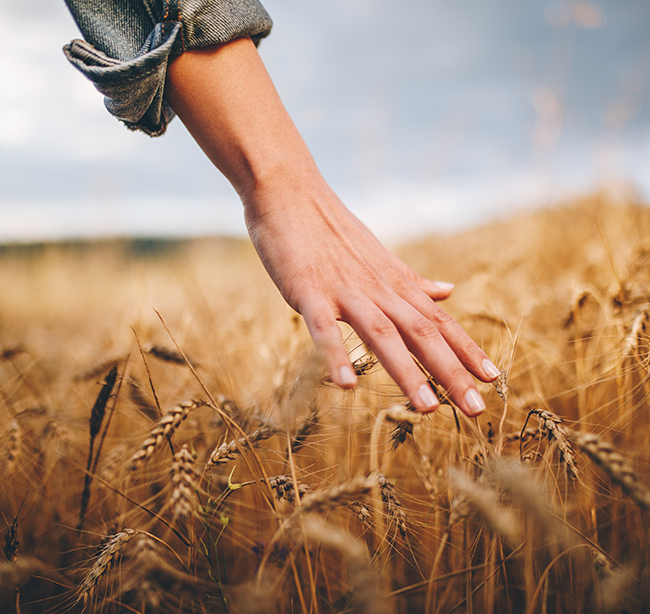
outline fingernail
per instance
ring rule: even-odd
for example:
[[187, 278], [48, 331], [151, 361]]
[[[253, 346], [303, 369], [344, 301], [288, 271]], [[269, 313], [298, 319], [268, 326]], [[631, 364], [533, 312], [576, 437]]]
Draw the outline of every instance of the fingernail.
[[493, 379], [499, 377], [500, 373], [499, 369], [488, 359], [484, 359], [482, 362], [482, 367], [485, 374], [489, 377]]
[[354, 372], [351, 367], [347, 366], [342, 366], [339, 371], [339, 380], [342, 385], [352, 386], [356, 384], [356, 376]]
[[435, 281], [434, 283], [440, 290], [445, 291], [451, 291], [454, 289], [455, 285], [452, 283], [441, 281]]
[[439, 401], [428, 384], [423, 384], [418, 390], [417, 395], [419, 399], [423, 405], [423, 409], [429, 409], [437, 407], [439, 405]]
[[481, 413], [485, 410], [486, 406], [481, 396], [477, 390], [470, 388], [465, 395], [465, 400], [471, 415], [475, 416]]

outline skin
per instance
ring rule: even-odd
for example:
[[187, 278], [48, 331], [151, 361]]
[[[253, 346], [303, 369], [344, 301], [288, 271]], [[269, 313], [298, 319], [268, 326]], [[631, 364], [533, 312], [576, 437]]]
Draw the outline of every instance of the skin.
[[486, 355], [435, 301], [449, 297], [453, 285], [424, 279], [391, 254], [353, 214], [348, 211], [322, 178], [305, 144], [283, 106], [252, 41], [245, 38], [221, 45], [188, 51], [177, 57], [168, 68], [166, 98], [211, 161], [230, 181], [243, 202], [248, 233], [264, 265], [287, 303], [303, 316], [315, 344], [323, 356], [332, 380], [342, 388], [353, 388], [357, 381], [337, 321], [347, 322], [375, 354], [418, 411], [433, 411], [439, 404], [412, 355], [448, 390], [455, 403], [469, 416], [478, 415], [485, 407], [471, 374], [485, 382], [495, 379], [499, 372]]

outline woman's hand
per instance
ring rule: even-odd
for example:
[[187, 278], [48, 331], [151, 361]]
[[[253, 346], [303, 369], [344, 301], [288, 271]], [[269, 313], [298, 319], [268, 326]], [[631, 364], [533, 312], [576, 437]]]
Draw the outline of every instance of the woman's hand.
[[226, 175], [242, 198], [248, 230], [260, 258], [287, 303], [303, 316], [316, 346], [321, 351], [333, 382], [344, 388], [354, 387], [356, 379], [336, 320], [347, 322], [373, 351], [418, 411], [432, 411], [439, 403], [412, 355], [444, 386], [458, 406], [470, 417], [479, 414], [485, 406], [470, 372], [483, 381], [492, 381], [500, 372], [454, 320], [433, 301], [448, 297], [452, 285], [423, 279], [385, 249], [369, 230], [345, 208], [321, 177], [305, 145], [283, 107], [251, 41], [245, 38], [217, 47], [185, 52], [169, 67], [167, 98], [202, 148], [220, 170]]
[[469, 371], [484, 381], [494, 379], [498, 371], [455, 321], [432, 300], [446, 298], [451, 290], [450, 284], [437, 284], [419, 277], [383, 247], [364, 225], [346, 209], [320, 177], [316, 176], [309, 180], [298, 182], [278, 180], [259, 186], [244, 199], [249, 234], [267, 270], [287, 302], [303, 316], [316, 346], [320, 349], [332, 380], [343, 388], [353, 387], [357, 381], [336, 320], [347, 322], [373, 351], [416, 408], [421, 411], [431, 411], [437, 407], [438, 401], [411, 354], [444, 386], [458, 406], [468, 415], [476, 415], [485, 408]]

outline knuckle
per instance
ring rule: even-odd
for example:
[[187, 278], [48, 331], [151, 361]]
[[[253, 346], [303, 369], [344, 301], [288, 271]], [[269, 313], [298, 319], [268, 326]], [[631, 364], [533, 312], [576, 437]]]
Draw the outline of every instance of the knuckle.
[[441, 336], [439, 331], [436, 326], [424, 318], [419, 318], [413, 323], [412, 327], [413, 335], [419, 340], [430, 342], [438, 340]]
[[338, 331], [338, 328], [334, 320], [324, 315], [316, 315], [311, 318], [309, 322], [309, 329], [313, 337], [328, 335]]
[[368, 329], [371, 336], [381, 338], [389, 338], [395, 336], [396, 332], [395, 326], [386, 318], [375, 318], [368, 322]]
[[454, 319], [445, 311], [439, 307], [434, 305], [434, 311], [433, 309], [432, 319], [437, 327], [440, 329], [444, 329], [455, 328], [459, 326]]
[[469, 359], [471, 357], [476, 357], [476, 354], [481, 351], [476, 344], [467, 336], [463, 336], [457, 343], [455, 347], [455, 351], [458, 356]]

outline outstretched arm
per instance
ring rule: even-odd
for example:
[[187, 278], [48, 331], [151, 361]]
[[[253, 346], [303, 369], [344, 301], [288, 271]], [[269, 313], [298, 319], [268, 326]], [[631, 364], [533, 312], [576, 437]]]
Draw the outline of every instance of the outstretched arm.
[[283, 106], [251, 40], [243, 38], [222, 45], [184, 52], [168, 68], [166, 98], [207, 155], [232, 184], [242, 199], [248, 231], [262, 262], [287, 303], [303, 316], [317, 348], [321, 351], [332, 380], [342, 388], [351, 388], [357, 382], [336, 320], [347, 322], [376, 355], [418, 411], [431, 411], [438, 406], [437, 400], [411, 355], [415, 356], [448, 391], [456, 404], [469, 416], [478, 415], [485, 407], [470, 372], [485, 382], [497, 378], [498, 370], [459, 325], [433, 301], [449, 296], [451, 285], [425, 280], [388, 252], [362, 223], [349, 212], [323, 180], [305, 144]]

